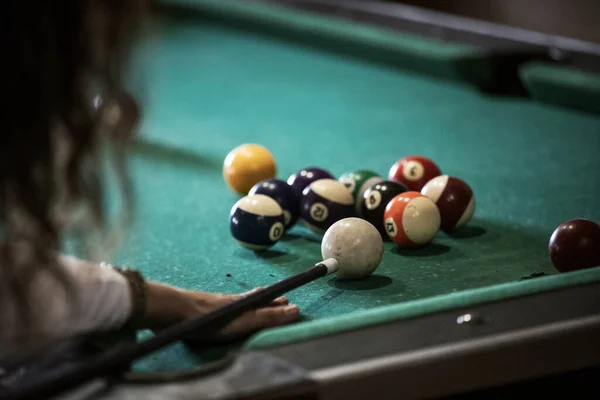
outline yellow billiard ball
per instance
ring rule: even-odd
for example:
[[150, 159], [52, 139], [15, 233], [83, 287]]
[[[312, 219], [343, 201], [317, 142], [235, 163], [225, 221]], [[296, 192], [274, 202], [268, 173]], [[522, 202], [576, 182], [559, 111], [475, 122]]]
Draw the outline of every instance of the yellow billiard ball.
[[266, 179], [275, 178], [277, 170], [274, 157], [270, 151], [263, 146], [256, 144], [244, 144], [235, 148], [229, 152], [225, 159], [223, 167], [223, 173], [224, 179], [228, 186], [236, 193], [242, 195], [247, 195], [251, 188], [259, 182]]

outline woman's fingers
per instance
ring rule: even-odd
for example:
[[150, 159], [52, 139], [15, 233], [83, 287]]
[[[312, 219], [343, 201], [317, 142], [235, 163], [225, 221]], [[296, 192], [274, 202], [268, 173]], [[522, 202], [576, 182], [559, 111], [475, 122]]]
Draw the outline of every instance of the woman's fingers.
[[282, 296], [282, 297], [277, 298], [270, 303], [269, 306], [273, 307], [278, 306], [282, 306], [287, 305], [289, 304], [289, 300], [285, 297]]
[[272, 306], [257, 309], [246, 313], [231, 323], [223, 332], [226, 335], [244, 334], [254, 332], [262, 329], [284, 325], [299, 319], [300, 313], [299, 308], [295, 305], [284, 305]]
[[[221, 339], [247, 335], [263, 329], [283, 325], [294, 321], [298, 319], [300, 315], [300, 311], [296, 305], [290, 305], [288, 299], [284, 296], [280, 296], [265, 306], [245, 313], [233, 321], [221, 331]], [[184, 292], [194, 300], [192, 310], [185, 311], [186, 318], [192, 318], [212, 311], [264, 289], [265, 288], [257, 288], [250, 291], [239, 294], [206, 293], [194, 292]]]

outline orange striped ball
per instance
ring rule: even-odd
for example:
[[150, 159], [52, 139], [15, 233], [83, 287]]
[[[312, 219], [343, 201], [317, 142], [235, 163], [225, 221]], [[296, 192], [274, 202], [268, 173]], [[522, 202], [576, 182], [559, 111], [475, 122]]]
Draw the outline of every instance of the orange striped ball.
[[433, 240], [440, 228], [441, 222], [441, 218], [439, 210], [436, 204], [426, 196], [416, 191], [409, 191], [396, 196], [387, 204], [384, 214], [384, 220], [386, 232], [392, 241], [401, 247], [420, 247], [429, 243]]

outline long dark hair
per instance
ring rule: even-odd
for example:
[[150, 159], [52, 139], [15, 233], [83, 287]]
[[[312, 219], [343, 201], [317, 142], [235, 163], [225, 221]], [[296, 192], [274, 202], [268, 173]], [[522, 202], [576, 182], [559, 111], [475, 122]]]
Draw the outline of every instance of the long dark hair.
[[[122, 125], [118, 130], [107, 115], [114, 111], [114, 104], [128, 97], [124, 94], [123, 69], [128, 60], [129, 47], [140, 23], [140, 17], [145, 8], [145, 0], [4, 0], [0, 9], [0, 22], [2, 58], [0, 65], [0, 220], [2, 235], [0, 250], [0, 301], [12, 303], [23, 324], [24, 332], [35, 332], [35, 321], [27, 301], [31, 283], [48, 272], [63, 283], [67, 294], [69, 285], [67, 277], [58, 268], [57, 254], [61, 251], [65, 235], [71, 225], [76, 227], [76, 236], [82, 243], [106, 228], [103, 189], [102, 165], [106, 148], [112, 151], [126, 197], [130, 196], [124, 164], [126, 136]], [[84, 216], [77, 224], [70, 224], [75, 210]], [[52, 296], [52, 293], [39, 293], [38, 296]]]

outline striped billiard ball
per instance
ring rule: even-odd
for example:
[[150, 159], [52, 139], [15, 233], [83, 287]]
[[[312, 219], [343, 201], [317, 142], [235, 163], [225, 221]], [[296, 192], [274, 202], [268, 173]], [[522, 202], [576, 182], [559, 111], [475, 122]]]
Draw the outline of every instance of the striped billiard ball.
[[391, 240], [400, 247], [421, 247], [431, 242], [435, 237], [440, 227], [441, 219], [439, 211], [435, 203], [425, 195], [415, 191], [410, 191], [395, 196], [388, 204], [385, 209], [384, 216], [386, 231]]
[[342, 183], [334, 179], [321, 179], [311, 183], [309, 186], [304, 189], [300, 202], [300, 217], [308, 228], [317, 233], [323, 233], [333, 224], [341, 219], [354, 216], [355, 212], [353, 199], [351, 194]]
[[249, 191], [249, 195], [259, 194], [263, 194], [275, 200], [283, 210], [284, 218], [284, 225], [286, 231], [292, 228], [296, 223], [298, 219], [299, 209], [299, 200], [290, 185], [288, 185], [286, 181], [274, 178], [264, 180], [258, 183]]
[[475, 210], [475, 198], [472, 189], [466, 182], [456, 177], [445, 175], [441, 175], [431, 180], [422, 188], [421, 193], [429, 198], [437, 204], [441, 217], [441, 229], [446, 232], [450, 232], [460, 228], [468, 223], [471, 219]]
[[246, 195], [236, 202], [232, 208], [230, 214], [230, 229], [232, 235], [238, 242], [242, 246], [255, 251], [261, 251], [266, 250], [278, 242], [283, 235], [285, 229], [284, 224], [284, 217], [283, 210], [275, 200], [263, 194]]
[[418, 156], [408, 156], [399, 160], [391, 167], [388, 175], [388, 179], [402, 183], [412, 191], [420, 191], [426, 183], [437, 176], [441, 175], [441, 169], [430, 159], [422, 156]]
[[358, 170], [344, 173], [338, 180], [346, 186], [351, 193], [355, 204], [357, 215], [360, 215], [363, 196], [366, 190], [373, 185], [379, 182], [383, 181], [383, 179], [380, 175], [373, 171], [367, 170]]
[[365, 192], [360, 202], [361, 211], [360, 216], [375, 226], [380, 233], [383, 239], [388, 239], [385, 228], [384, 219], [384, 214], [387, 204], [396, 196], [409, 190], [406, 186], [401, 183], [387, 180], [371, 185]]
[[335, 179], [333, 175], [330, 172], [318, 167], [308, 167], [300, 170], [293, 174], [288, 178], [287, 182], [292, 188], [297, 197], [300, 198], [305, 188], [309, 186], [311, 183], [320, 179]]

